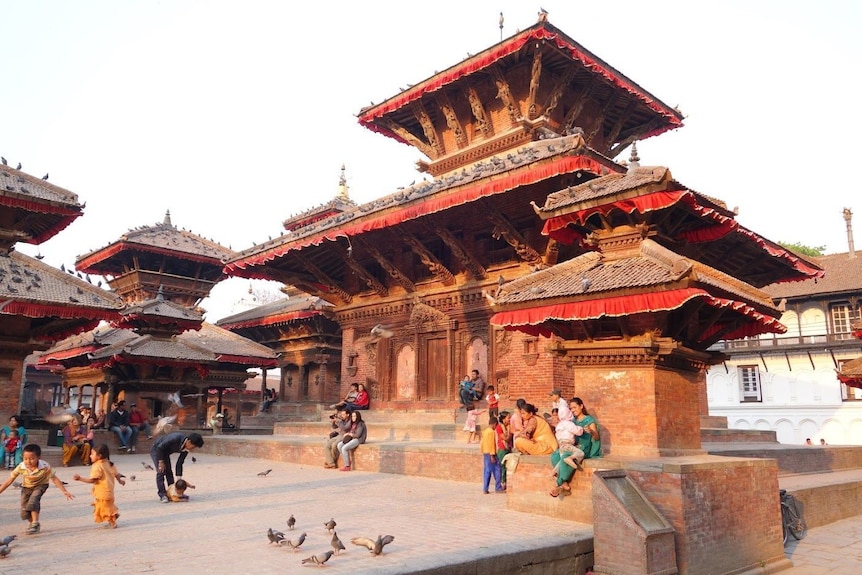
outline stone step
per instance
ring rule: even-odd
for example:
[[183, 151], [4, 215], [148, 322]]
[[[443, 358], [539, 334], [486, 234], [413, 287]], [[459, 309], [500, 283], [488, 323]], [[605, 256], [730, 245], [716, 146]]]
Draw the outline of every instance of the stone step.
[[807, 446], [785, 445], [777, 443], [745, 443], [729, 442], [727, 443], [708, 443], [703, 446], [710, 454], [727, 456], [753, 458], [770, 458], [778, 460], [779, 476], [805, 473], [827, 473], [844, 470], [862, 469], [862, 446]]
[[721, 428], [707, 428], [701, 427], [701, 439], [702, 443], [761, 443], [768, 442], [777, 443], [777, 435], [775, 431], [767, 430], [744, 430]]

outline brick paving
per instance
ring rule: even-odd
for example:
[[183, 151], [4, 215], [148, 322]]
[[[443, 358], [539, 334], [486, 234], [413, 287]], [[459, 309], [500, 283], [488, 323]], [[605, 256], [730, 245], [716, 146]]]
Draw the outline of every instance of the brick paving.
[[[153, 471], [144, 470], [145, 453], [113, 456], [122, 473], [136, 478], [124, 487], [117, 486], [121, 516], [116, 531], [92, 523], [90, 485], [70, 481], [75, 472], [86, 474], [86, 467], [59, 468], [58, 474], [77, 498], [69, 503], [53, 485], [43, 498], [42, 533], [32, 536], [22, 534], [27, 524], [18, 518], [19, 491], [11, 487], [0, 496], [0, 535], [17, 534], [9, 557], [0, 560], [0, 575], [64, 573], [96, 567], [122, 573], [196, 574], [213, 572], [300, 573], [312, 567], [301, 564], [301, 559], [329, 549], [331, 537], [322, 524], [332, 517], [338, 524], [336, 530], [348, 549], [327, 562], [327, 573], [405, 574], [438, 570], [442, 573], [496, 573], [496, 561], [470, 565], [470, 561], [488, 559], [517, 551], [542, 553], [592, 537], [592, 526], [507, 510], [503, 496], [481, 494], [480, 469], [476, 469], [476, 484], [386, 474], [334, 471], [312, 466], [201, 453], [187, 463], [186, 478], [197, 486], [188, 503], [160, 504], [156, 498]], [[812, 529], [803, 541], [790, 540], [785, 553], [794, 564], [787, 575], [856, 575], [862, 572], [862, 515]], [[393, 534], [395, 539], [378, 558], [348, 542], [351, 537]], [[269, 544], [266, 528], [282, 529], [293, 540], [304, 531], [309, 535], [299, 552]], [[298, 521], [294, 531], [287, 531], [285, 521], [292, 512]], [[257, 477], [257, 472], [273, 469], [267, 477]]]
[[[17, 534], [8, 557], [0, 560], [0, 575], [43, 573], [47, 574], [94, 569], [123, 573], [195, 574], [212, 572], [269, 574], [300, 573], [311, 567], [301, 564], [301, 559], [330, 549], [330, 536], [322, 524], [333, 517], [338, 524], [336, 530], [348, 549], [326, 563], [328, 573], [364, 573], [399, 574], [437, 569], [452, 573], [492, 573], [496, 570], [463, 565], [473, 560], [542, 548], [557, 548], [592, 537], [592, 526], [506, 510], [504, 495], [481, 494], [481, 469], [476, 469], [476, 484], [356, 471], [346, 472], [290, 463], [196, 453], [197, 462], [186, 461], [185, 478], [196, 486], [188, 503], [161, 504], [156, 497], [153, 471], [146, 471], [140, 463], [149, 461], [145, 453], [113, 456], [122, 474], [136, 477], [124, 487], [117, 485], [117, 502], [121, 515], [117, 530], [106, 529], [92, 522], [90, 485], [70, 480], [75, 472], [86, 475], [85, 467], [59, 468], [58, 474], [77, 499], [68, 502], [53, 485], [43, 499], [40, 535], [23, 535], [27, 523], [18, 518], [20, 492], [11, 487], [0, 496], [0, 535]], [[351, 537], [392, 534], [396, 539], [376, 558], [365, 549], [348, 543]], [[266, 528], [280, 529], [293, 539], [305, 531], [309, 537], [298, 552], [268, 543]], [[286, 531], [286, 519], [293, 513], [297, 521], [294, 531]], [[259, 478], [256, 473], [272, 468], [270, 475]]]

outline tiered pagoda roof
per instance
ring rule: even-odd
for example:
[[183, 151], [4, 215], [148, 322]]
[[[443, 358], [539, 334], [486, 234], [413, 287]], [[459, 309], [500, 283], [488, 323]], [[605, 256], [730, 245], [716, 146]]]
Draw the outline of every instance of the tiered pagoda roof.
[[704, 350], [720, 339], [734, 339], [766, 333], [783, 333], [787, 329], [777, 321], [781, 314], [769, 296], [758, 288], [777, 282], [824, 277], [822, 268], [739, 225], [723, 203], [683, 187], [665, 167], [640, 167], [635, 156], [627, 174], [610, 174], [549, 195], [544, 205], [533, 208], [545, 222], [543, 232], [565, 243], [578, 243], [595, 251], [502, 285], [491, 298], [499, 312], [491, 318], [493, 324], [530, 333], [581, 341], [628, 337], [650, 333], [678, 340], [691, 349]]
[[26, 355], [31, 351], [44, 348], [56, 339], [94, 327], [100, 320], [114, 320], [124, 303], [117, 296], [85, 281], [84, 276], [51, 267], [36, 259], [15, 251], [15, 243], [20, 242], [39, 244], [54, 236], [82, 214], [83, 207], [76, 194], [4, 164], [0, 168], [0, 319], [0, 353], [7, 352]]
[[454, 170], [483, 158], [522, 146], [526, 142], [550, 135], [583, 132], [588, 146], [611, 159], [634, 142], [682, 126], [682, 112], [668, 106], [555, 27], [543, 16], [535, 25], [411, 87], [381, 103], [364, 108], [359, 115], [360, 124], [414, 147], [430, 159], [420, 165], [435, 176]]
[[171, 223], [168, 211], [163, 222], [132, 229], [117, 240], [102, 248], [78, 257], [75, 267], [83, 273], [101, 274], [106, 277], [114, 290], [127, 301], [132, 302], [155, 299], [160, 290], [166, 299], [191, 307], [207, 295], [216, 283], [225, 277], [222, 271], [225, 262], [236, 254], [232, 250], [184, 229], [179, 229]]

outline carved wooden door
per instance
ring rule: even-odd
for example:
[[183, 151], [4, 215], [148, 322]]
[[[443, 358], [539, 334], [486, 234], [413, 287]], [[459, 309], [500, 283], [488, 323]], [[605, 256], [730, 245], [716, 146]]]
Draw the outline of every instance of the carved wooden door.
[[449, 360], [449, 347], [446, 337], [427, 338], [425, 345], [425, 360], [422, 366], [423, 372], [420, 379], [424, 384], [423, 399], [447, 399], [447, 380]]

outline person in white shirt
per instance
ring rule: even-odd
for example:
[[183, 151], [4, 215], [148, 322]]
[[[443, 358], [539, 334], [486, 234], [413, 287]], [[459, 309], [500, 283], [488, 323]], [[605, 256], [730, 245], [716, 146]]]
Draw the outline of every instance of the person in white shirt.
[[550, 393], [552, 400], [552, 407], [558, 409], [557, 417], [560, 422], [565, 421], [573, 421], [574, 417], [572, 412], [566, 400], [562, 398], [562, 393], [560, 389], [553, 389]]

